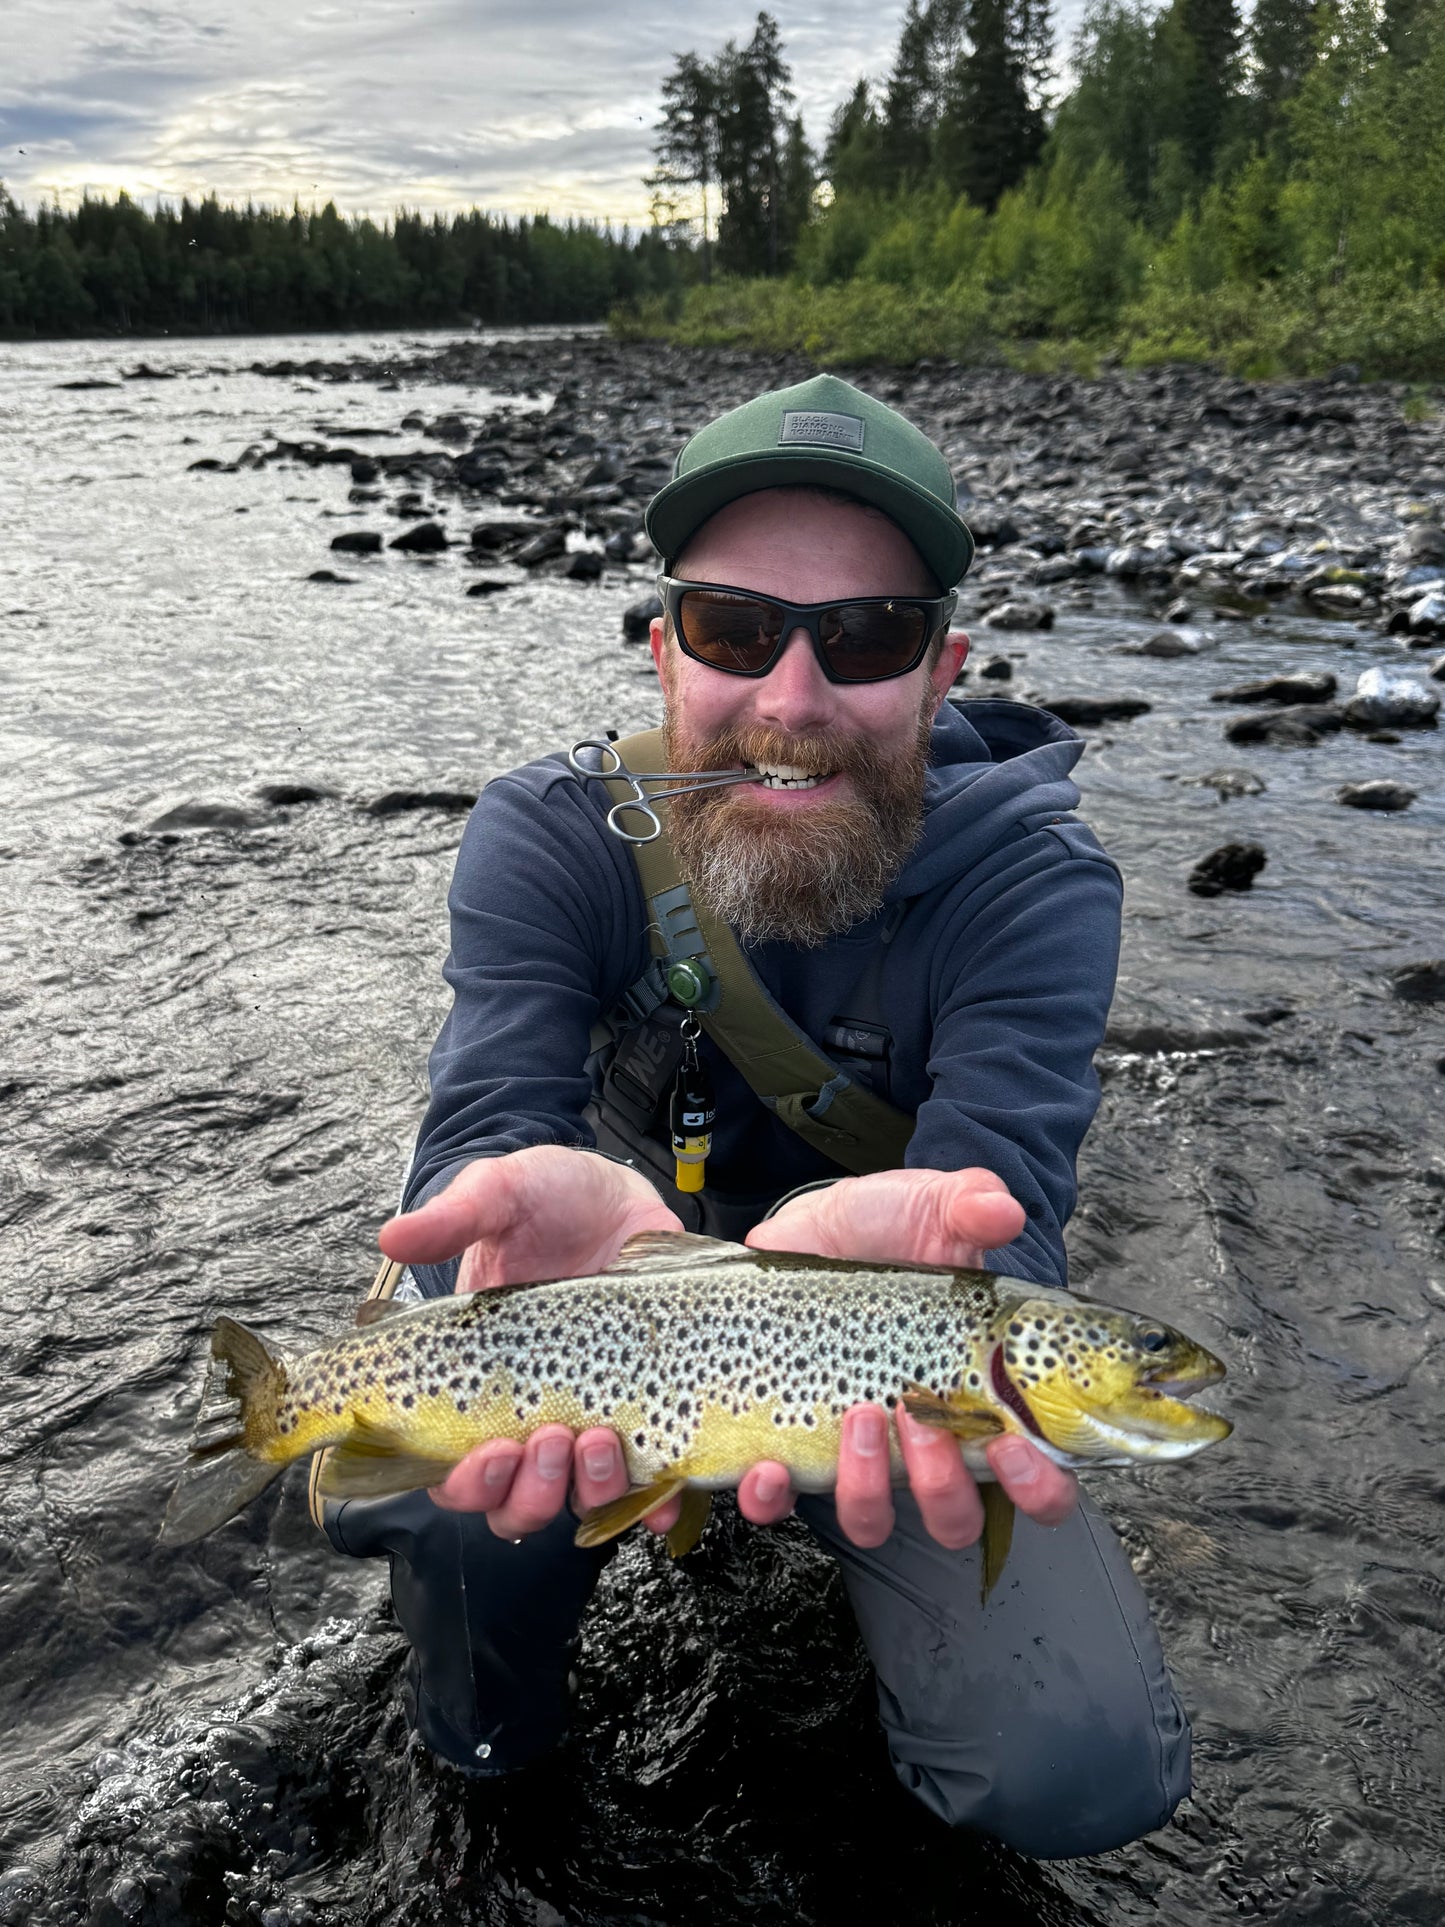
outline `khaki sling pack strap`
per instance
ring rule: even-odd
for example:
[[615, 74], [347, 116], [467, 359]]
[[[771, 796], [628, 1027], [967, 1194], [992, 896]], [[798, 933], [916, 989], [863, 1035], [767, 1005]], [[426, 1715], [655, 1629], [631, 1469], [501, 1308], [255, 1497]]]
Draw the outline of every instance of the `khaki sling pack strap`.
[[[655, 958], [707, 957], [714, 980], [714, 995], [695, 1008], [702, 1026], [759, 1097], [797, 1135], [851, 1172], [861, 1174], [901, 1167], [916, 1120], [861, 1086], [830, 1060], [785, 1013], [762, 984], [727, 925], [694, 904], [678, 873], [664, 824], [663, 834], [649, 843], [631, 845], [649, 912], [649, 938]], [[627, 768], [662, 769], [661, 731], [647, 731], [623, 739], [614, 745]], [[632, 796], [631, 784], [615, 779], [607, 784], [616, 802]]]

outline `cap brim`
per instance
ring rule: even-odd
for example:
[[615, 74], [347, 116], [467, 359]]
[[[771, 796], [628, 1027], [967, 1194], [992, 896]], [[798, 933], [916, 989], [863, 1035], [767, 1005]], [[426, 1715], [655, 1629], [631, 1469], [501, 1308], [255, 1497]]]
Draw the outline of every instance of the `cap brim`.
[[672, 480], [651, 499], [643, 523], [655, 549], [670, 563], [705, 520], [732, 501], [767, 488], [815, 485], [834, 487], [883, 511], [911, 539], [945, 593], [965, 575], [975, 552], [971, 535], [956, 513], [932, 495], [895, 473], [853, 458], [834, 458], [815, 448], [793, 450], [778, 448], [761, 455], [751, 454], [726, 459]]

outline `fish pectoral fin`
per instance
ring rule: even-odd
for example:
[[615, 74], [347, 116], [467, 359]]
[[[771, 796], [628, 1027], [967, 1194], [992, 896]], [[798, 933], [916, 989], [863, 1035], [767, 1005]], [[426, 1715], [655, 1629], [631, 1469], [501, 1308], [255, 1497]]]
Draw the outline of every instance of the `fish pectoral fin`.
[[1003, 1422], [991, 1408], [965, 1409], [951, 1403], [947, 1399], [916, 1384], [904, 1387], [901, 1402], [910, 1415], [920, 1423], [945, 1430], [963, 1442], [984, 1440], [1002, 1435], [1006, 1428]]
[[709, 1516], [712, 1500], [710, 1491], [688, 1486], [683, 1492], [681, 1510], [678, 1520], [667, 1532], [666, 1541], [669, 1553], [675, 1559], [683, 1557], [694, 1549], [700, 1540]]
[[984, 1510], [984, 1524], [981, 1542], [982, 1563], [981, 1584], [981, 1602], [985, 1604], [1006, 1563], [1012, 1540], [1015, 1514], [1014, 1503], [997, 1483], [984, 1481], [979, 1488]]
[[630, 1491], [618, 1499], [591, 1509], [584, 1515], [575, 1535], [575, 1544], [581, 1547], [595, 1547], [617, 1536], [685, 1489], [686, 1481], [679, 1477], [669, 1477]]
[[395, 1432], [358, 1418], [351, 1434], [326, 1454], [316, 1487], [324, 1498], [350, 1499], [385, 1497], [442, 1483], [458, 1461], [454, 1458], [441, 1458], [421, 1453]]

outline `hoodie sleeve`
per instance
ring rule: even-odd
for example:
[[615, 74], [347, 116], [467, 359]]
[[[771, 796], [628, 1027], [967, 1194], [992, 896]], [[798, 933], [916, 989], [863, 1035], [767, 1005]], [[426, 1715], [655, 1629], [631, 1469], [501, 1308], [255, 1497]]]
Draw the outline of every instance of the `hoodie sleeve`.
[[1122, 892], [1118, 871], [1085, 828], [1068, 820], [1017, 839], [958, 893], [934, 959], [930, 991], [934, 1016], [929, 1095], [920, 1108], [906, 1163], [930, 1169], [988, 1168], [1001, 1177], [1028, 1214], [1023, 1232], [1009, 1247], [989, 1254], [991, 1267], [1037, 1282], [1064, 1285], [1068, 1273], [1062, 1231], [1076, 1200], [1075, 1158], [1100, 1097], [1092, 1056], [1102, 1039], [1117, 970]]
[[[587, 1067], [592, 1027], [646, 964], [646, 944], [634, 870], [623, 846], [602, 833], [596, 810], [560, 763], [543, 763], [496, 780], [484, 790], [466, 826], [449, 895], [451, 951], [443, 971], [454, 998], [429, 1059], [430, 1100], [422, 1122], [401, 1208], [410, 1210], [441, 1190], [464, 1164], [538, 1144], [592, 1145], [582, 1113], [592, 1091]], [[454, 1288], [456, 1263], [415, 1269], [423, 1290], [436, 1295]]]

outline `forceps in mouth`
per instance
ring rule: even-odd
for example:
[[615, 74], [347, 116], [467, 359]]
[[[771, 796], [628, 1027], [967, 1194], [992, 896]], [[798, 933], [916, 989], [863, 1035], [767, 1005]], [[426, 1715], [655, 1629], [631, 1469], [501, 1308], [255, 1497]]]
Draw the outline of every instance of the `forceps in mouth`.
[[[758, 779], [756, 770], [741, 769], [696, 771], [633, 772], [626, 767], [614, 744], [604, 740], [586, 739], [573, 745], [566, 760], [573, 773], [584, 780], [619, 780], [631, 785], [634, 795], [611, 807], [605, 820], [610, 831], [629, 844], [646, 844], [662, 834], [662, 823], [652, 804], [677, 796]], [[622, 818], [629, 813], [638, 814], [651, 826], [641, 835], [626, 828]], [[642, 785], [657, 782], [679, 785], [648, 797]], [[590, 767], [581, 759], [584, 752], [595, 753], [599, 767]]]

